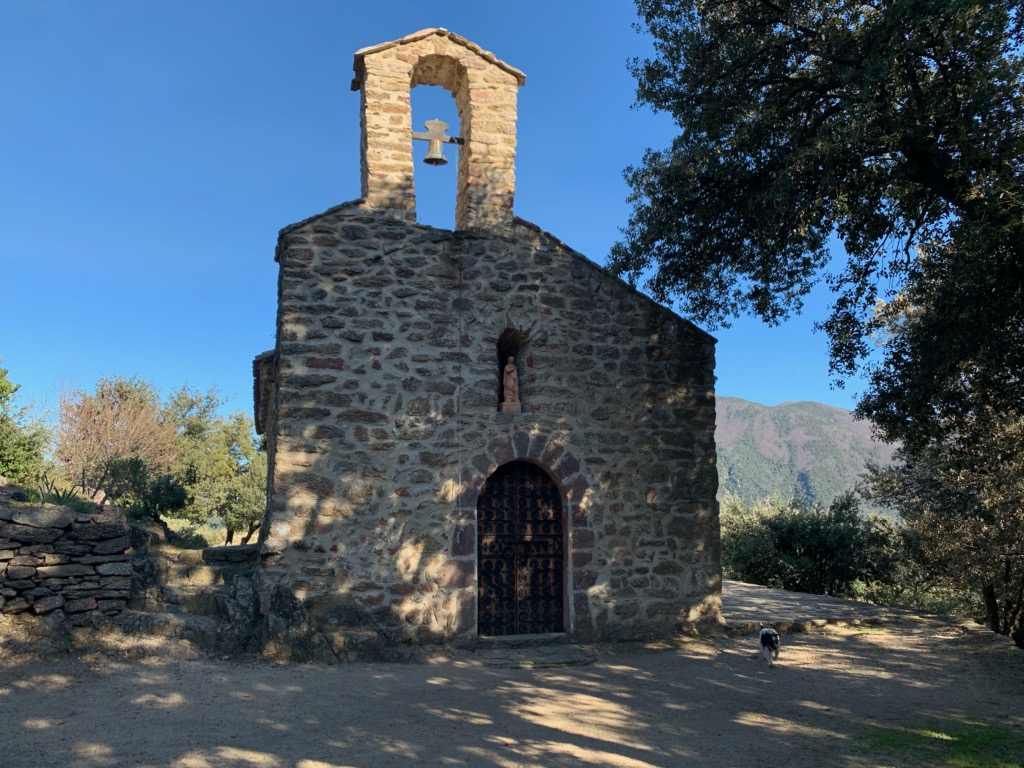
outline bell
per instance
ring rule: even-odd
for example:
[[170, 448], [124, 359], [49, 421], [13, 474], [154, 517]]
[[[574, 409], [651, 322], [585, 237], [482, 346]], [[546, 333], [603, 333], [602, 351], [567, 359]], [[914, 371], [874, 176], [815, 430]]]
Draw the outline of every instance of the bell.
[[428, 151], [424, 158], [425, 163], [436, 166], [444, 165], [448, 162], [443, 153], [443, 144], [450, 143], [460, 145], [464, 143], [462, 138], [446, 136], [447, 124], [439, 120], [425, 121], [426, 132], [413, 132], [411, 135], [413, 139], [429, 141]]
[[429, 142], [428, 150], [424, 158], [425, 163], [436, 166], [444, 165], [448, 162], [443, 153], [443, 147], [441, 139], [431, 139]]

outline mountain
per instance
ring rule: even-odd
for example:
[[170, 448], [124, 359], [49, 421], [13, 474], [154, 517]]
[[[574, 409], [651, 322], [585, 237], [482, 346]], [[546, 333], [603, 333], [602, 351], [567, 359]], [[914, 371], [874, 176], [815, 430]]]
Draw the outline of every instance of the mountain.
[[732, 397], [717, 397], [717, 419], [716, 438], [718, 451], [719, 495], [729, 490], [749, 502], [776, 493], [788, 497], [797, 487], [811, 499], [826, 505], [836, 496], [856, 486], [867, 462], [890, 464], [895, 447], [872, 439], [869, 422], [853, 420], [851, 411], [816, 402], [790, 402], [771, 407]]

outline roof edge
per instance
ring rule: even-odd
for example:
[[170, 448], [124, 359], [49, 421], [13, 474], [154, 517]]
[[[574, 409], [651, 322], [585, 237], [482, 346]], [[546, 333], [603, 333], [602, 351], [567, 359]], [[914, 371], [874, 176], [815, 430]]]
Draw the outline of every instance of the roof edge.
[[353, 200], [344, 202], [301, 220], [288, 225], [278, 230], [277, 246], [275, 250], [275, 261], [279, 261], [284, 237], [291, 232], [318, 219], [332, 214], [346, 208], [358, 208], [365, 202], [365, 198], [360, 198]]
[[554, 242], [571, 255], [584, 262], [592, 268], [600, 271], [625, 286], [636, 295], [661, 311], [671, 315], [713, 343], [717, 344], [718, 339], [697, 325], [692, 321], [679, 315], [673, 308], [664, 306], [603, 266], [594, 261], [584, 254], [576, 250], [557, 237], [538, 225], [516, 216], [513, 220], [515, 224], [533, 230], [541, 236]]
[[355, 75], [351, 84], [351, 89], [357, 91], [361, 89], [365, 73], [364, 57], [394, 47], [418, 41], [434, 35], [449, 38], [454, 42], [470, 50], [489, 62], [504, 70], [516, 78], [519, 86], [524, 86], [527, 76], [520, 70], [499, 59], [492, 53], [482, 48], [466, 38], [442, 28], [428, 28], [405, 36], [399, 39], [362, 48], [355, 52], [353, 67]]

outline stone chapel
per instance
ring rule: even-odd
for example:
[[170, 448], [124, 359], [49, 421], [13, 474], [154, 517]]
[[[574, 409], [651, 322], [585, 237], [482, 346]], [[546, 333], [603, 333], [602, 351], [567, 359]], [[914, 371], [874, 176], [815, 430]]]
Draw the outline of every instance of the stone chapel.
[[[276, 252], [279, 270], [276, 348], [254, 360], [257, 427], [266, 437], [270, 471], [256, 582], [266, 647], [330, 658], [410, 644], [446, 642], [471, 646], [484, 636], [555, 635], [579, 641], [649, 638], [720, 620], [721, 577], [715, 441], [714, 338], [654, 302], [538, 227], [514, 216], [517, 92], [526, 76], [482, 48], [444, 29], [430, 29], [356, 52], [352, 88], [361, 94], [361, 197], [281, 230]], [[420, 225], [416, 222], [410, 89], [420, 84], [443, 86], [454, 96], [459, 118], [455, 232]]]

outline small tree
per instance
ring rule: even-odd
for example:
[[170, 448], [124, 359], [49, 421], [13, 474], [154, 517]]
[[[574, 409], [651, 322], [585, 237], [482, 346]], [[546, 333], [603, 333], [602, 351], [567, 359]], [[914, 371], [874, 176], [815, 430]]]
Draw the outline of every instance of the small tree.
[[226, 527], [226, 543], [233, 544], [236, 533], [242, 532], [241, 543], [246, 544], [259, 527], [265, 510], [267, 461], [254, 430], [251, 417], [239, 412], [223, 418], [216, 413], [225, 404], [215, 389], [205, 393], [183, 386], [171, 395], [165, 407], [168, 417], [173, 419], [182, 438], [183, 448], [177, 471], [188, 492], [188, 503], [183, 512], [184, 517], [197, 524], [219, 519]]
[[243, 532], [242, 544], [247, 543], [259, 527], [265, 510], [267, 461], [266, 456], [260, 449], [251, 418], [241, 413], [236, 413], [217, 422], [205, 441], [202, 457], [195, 480], [189, 487], [191, 502], [188, 515], [197, 522], [219, 517], [227, 529], [226, 543], [233, 544], [235, 532]]
[[15, 483], [26, 484], [34, 482], [44, 469], [44, 454], [47, 438], [47, 431], [29, 418], [26, 407], [19, 407], [14, 403], [20, 386], [12, 383], [8, 377], [8, 370], [0, 367], [0, 474]]
[[146, 476], [161, 474], [169, 470], [179, 451], [178, 437], [174, 424], [163, 416], [157, 391], [148, 383], [138, 378], [113, 377], [101, 380], [92, 394], [79, 390], [61, 392], [60, 398], [58, 438], [56, 455], [69, 480], [84, 491], [98, 497], [101, 504], [123, 489], [125, 482], [131, 480], [123, 475], [129, 468], [120, 462], [135, 460], [141, 463]]
[[266, 507], [267, 454], [261, 450], [255, 452], [240, 465], [232, 483], [232, 502], [225, 510], [223, 518], [227, 530], [226, 543], [233, 544], [235, 532], [242, 532], [241, 544], [247, 544], [260, 527]]
[[186, 489], [174, 478], [168, 474], [152, 477], [147, 465], [137, 458], [112, 461], [109, 489], [109, 497], [115, 502], [127, 508], [129, 512], [137, 516], [150, 518], [167, 527], [163, 515], [171, 515], [185, 507], [187, 500]]

